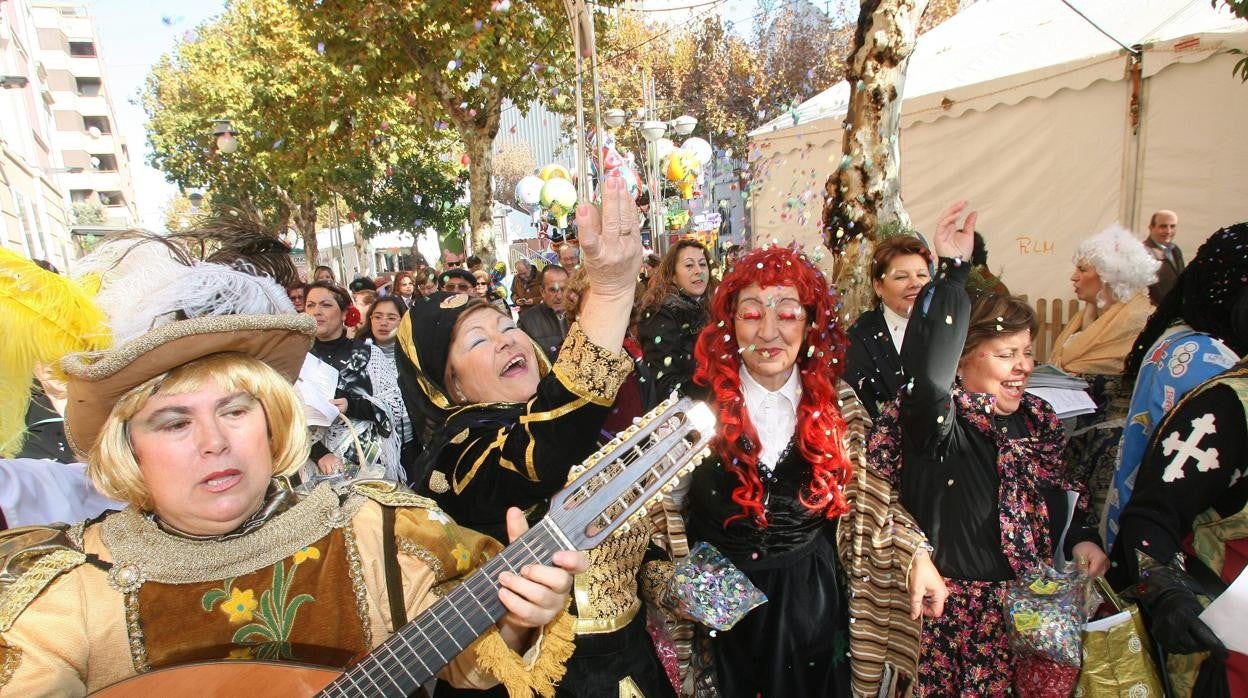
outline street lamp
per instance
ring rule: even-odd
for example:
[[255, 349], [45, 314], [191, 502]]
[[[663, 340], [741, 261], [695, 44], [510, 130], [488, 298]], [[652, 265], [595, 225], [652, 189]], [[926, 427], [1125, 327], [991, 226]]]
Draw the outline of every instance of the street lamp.
[[613, 128], [617, 128], [623, 125], [627, 119], [627, 114], [623, 109], [616, 108], [605, 111], [603, 115], [603, 119], [607, 126]]
[[204, 195], [198, 191], [193, 191], [187, 196], [191, 208], [191, 212], [194, 213], [198, 212], [201, 205], [204, 199]]
[[214, 125], [213, 129], [213, 133], [216, 139], [216, 146], [221, 153], [228, 155], [236, 152], [238, 146], [237, 133], [233, 128], [229, 119], [218, 119], [213, 121]]
[[639, 129], [642, 135], [648, 143], [654, 143], [665, 135], [668, 126], [665, 122], [654, 120], [645, 120], [639, 125]]
[[688, 115], [683, 115], [676, 118], [672, 123], [676, 133], [683, 136], [688, 135], [696, 128], [698, 121], [695, 117]]

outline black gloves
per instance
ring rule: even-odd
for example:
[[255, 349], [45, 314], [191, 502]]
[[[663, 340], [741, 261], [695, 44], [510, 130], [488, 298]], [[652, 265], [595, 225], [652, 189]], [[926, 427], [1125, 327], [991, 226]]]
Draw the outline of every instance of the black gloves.
[[1223, 659], [1227, 656], [1227, 649], [1208, 626], [1198, 618], [1204, 608], [1196, 596], [1204, 592], [1192, 578], [1174, 564], [1163, 565], [1143, 554], [1139, 554], [1140, 583], [1132, 590], [1147, 613], [1153, 638], [1169, 654], [1186, 654], [1208, 651]]

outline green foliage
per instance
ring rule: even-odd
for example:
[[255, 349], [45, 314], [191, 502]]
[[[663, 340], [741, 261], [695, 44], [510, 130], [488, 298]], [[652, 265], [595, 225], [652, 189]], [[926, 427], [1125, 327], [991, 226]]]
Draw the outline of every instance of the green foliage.
[[387, 169], [385, 176], [375, 181], [372, 188], [357, 187], [349, 188], [343, 196], [351, 210], [364, 212], [360, 222], [364, 234], [367, 238], [382, 231], [395, 231], [421, 235], [429, 226], [439, 231], [458, 230], [467, 219], [467, 208], [460, 203], [467, 181], [467, 173], [439, 158], [411, 156], [400, 159]]
[[[569, 23], [561, 0], [458, 0], [454, 2], [427, 2], [423, 0], [289, 0], [309, 26], [308, 42], [324, 47], [324, 55], [353, 80], [361, 80], [377, 93], [403, 95], [415, 111], [414, 124], [440, 129], [455, 128], [469, 155], [470, 209], [475, 251], [489, 252], [488, 230], [492, 219], [491, 148], [499, 126], [504, 99], [509, 99], [523, 109], [536, 100], [552, 102], [566, 97], [574, 70]], [[602, 0], [594, 6], [614, 6], [620, 0]]]
[[72, 209], [73, 225], [78, 226], [85, 226], [104, 225], [106, 222], [106, 215], [103, 206], [97, 202], [82, 202], [73, 204]]
[[[359, 75], [323, 58], [301, 16], [284, 0], [231, 0], [220, 17], [204, 25], [155, 64], [141, 99], [149, 118], [150, 163], [183, 188], [210, 188], [220, 201], [237, 204], [246, 209], [278, 211], [276, 219], [294, 218], [307, 237], [316, 222], [316, 200], [349, 187], [373, 187], [363, 171], [378, 175], [391, 163], [431, 146], [440, 147], [451, 137], [422, 126], [412, 106], [396, 93], [379, 90]], [[216, 152], [211, 120], [228, 117], [238, 134], [239, 149], [231, 155]], [[344, 173], [340, 163], [355, 163]]]

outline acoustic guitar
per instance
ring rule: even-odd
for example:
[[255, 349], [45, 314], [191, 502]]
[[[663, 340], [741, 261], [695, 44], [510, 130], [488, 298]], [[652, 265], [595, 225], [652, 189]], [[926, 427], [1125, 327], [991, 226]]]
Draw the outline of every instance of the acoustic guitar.
[[570, 484], [552, 498], [547, 516], [412, 621], [344, 671], [291, 663], [244, 661], [220, 661], [173, 666], [136, 676], [92, 694], [103, 698], [191, 695], [199, 697], [275, 696], [404, 697], [414, 694], [452, 660], [505, 614], [495, 581], [502, 570], [516, 571], [528, 564], [549, 564], [555, 551], [568, 549], [589, 550], [616, 530], [646, 516], [647, 505], [674, 486], [677, 477], [691, 471], [706, 456], [716, 421], [709, 407], [686, 398], [672, 399], [661, 404], [572, 470]]

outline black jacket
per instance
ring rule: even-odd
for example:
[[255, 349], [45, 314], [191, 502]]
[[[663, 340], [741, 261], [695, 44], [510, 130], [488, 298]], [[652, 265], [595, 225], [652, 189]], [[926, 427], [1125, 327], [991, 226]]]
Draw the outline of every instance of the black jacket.
[[709, 320], [709, 314], [702, 302], [678, 290], [668, 295], [660, 306], [646, 309], [637, 327], [644, 361], [655, 379], [659, 400], [666, 399], [673, 390], [697, 399], [704, 399], [709, 393], [708, 389], [694, 385], [692, 378], [696, 366], [694, 348], [698, 335]]
[[880, 406], [894, 399], [905, 380], [900, 357], [894, 345], [885, 321], [882, 309], [877, 308], [863, 313], [849, 330], [844, 379], [853, 389], [873, 420], [878, 417]]
[[546, 353], [549, 359], [553, 362], [556, 358], [567, 332], [567, 326], [559, 314], [543, 302], [521, 314], [518, 323], [519, 328], [535, 341]]

